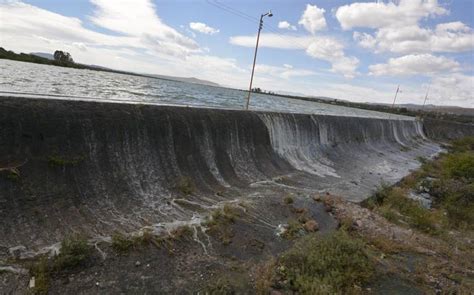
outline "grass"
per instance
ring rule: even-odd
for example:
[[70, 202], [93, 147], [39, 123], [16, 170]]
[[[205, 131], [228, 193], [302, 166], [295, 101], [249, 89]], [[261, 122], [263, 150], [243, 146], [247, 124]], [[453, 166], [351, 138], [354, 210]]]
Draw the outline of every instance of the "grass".
[[303, 226], [301, 222], [297, 220], [289, 220], [288, 225], [285, 231], [281, 235], [283, 238], [291, 240], [301, 236], [304, 235], [305, 232]]
[[[129, 252], [134, 244], [135, 244], [133, 240], [125, 235], [118, 232], [117, 232], [112, 235], [112, 249], [119, 253], [125, 253]], [[139, 241], [142, 242], [144, 241]]]
[[82, 265], [91, 257], [92, 253], [92, 247], [88, 244], [86, 239], [81, 237], [68, 237], [62, 241], [61, 246], [60, 254], [55, 257], [54, 262], [54, 268], [58, 271], [68, 269], [72, 269], [78, 267]]
[[294, 202], [294, 198], [290, 195], [286, 195], [288, 196], [285, 196], [284, 200], [283, 200], [285, 204], [290, 205], [288, 204], [293, 204]]
[[21, 176], [19, 170], [14, 168], [15, 169], [11, 169], [0, 171], [0, 175], [6, 179], [13, 182], [17, 182], [20, 180]]
[[260, 294], [268, 292], [269, 287], [302, 294], [339, 294], [354, 293], [362, 285], [370, 279], [374, 271], [374, 267], [366, 252], [365, 244], [360, 240], [352, 237], [342, 229], [331, 234], [324, 236], [314, 234], [305, 236], [274, 262], [270, 262], [257, 272], [256, 288]]
[[[474, 137], [466, 137], [466, 138], [454, 141], [447, 148], [449, 152], [441, 154], [435, 160], [419, 160], [422, 164], [421, 169], [404, 178], [398, 186], [392, 187], [382, 184], [372, 197], [363, 202], [364, 207], [375, 210], [391, 222], [408, 225], [423, 232], [436, 235], [451, 229], [474, 229]], [[406, 197], [410, 190], [418, 192], [420, 187], [426, 188], [433, 200], [433, 206], [432, 210], [423, 208], [415, 201]]]
[[389, 221], [396, 224], [407, 224], [411, 227], [426, 233], [436, 235], [442, 233], [441, 229], [444, 221], [444, 218], [440, 211], [427, 209], [423, 207], [418, 202], [407, 197], [407, 192], [405, 189], [398, 187], [389, 187], [382, 185], [371, 198], [365, 201], [363, 205], [377, 212]]
[[69, 157], [57, 155], [53, 155], [49, 157], [48, 158], [48, 163], [50, 167], [70, 167], [75, 166], [82, 162], [85, 158], [84, 156], [71, 156]]
[[222, 244], [227, 245], [231, 243], [234, 236], [234, 234], [232, 230], [229, 226], [234, 223], [235, 223], [238, 218], [241, 217], [241, 211], [237, 208], [229, 204], [226, 204], [221, 208], [213, 211], [207, 221], [202, 224], [207, 227], [207, 231], [218, 238]]
[[61, 272], [71, 270], [85, 265], [85, 264], [92, 256], [92, 247], [88, 245], [87, 240], [81, 237], [76, 236], [72, 236], [64, 239], [61, 243], [60, 253], [52, 258], [42, 257], [30, 265], [30, 275], [35, 277], [35, 286], [31, 290], [33, 294], [38, 295], [48, 294], [51, 278], [54, 275], [60, 274]]

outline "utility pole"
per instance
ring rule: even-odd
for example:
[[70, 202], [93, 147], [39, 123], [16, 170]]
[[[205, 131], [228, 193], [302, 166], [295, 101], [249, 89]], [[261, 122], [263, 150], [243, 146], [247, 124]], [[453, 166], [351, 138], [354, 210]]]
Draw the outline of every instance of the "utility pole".
[[430, 84], [427, 90], [424, 101], [422, 108], [422, 115], [423, 113], [427, 99], [428, 99], [428, 96], [431, 84]]
[[[401, 92], [400, 89], [400, 85], [398, 85], [397, 88], [395, 96], [391, 107], [393, 111], [394, 107], [398, 93]], [[389, 118], [390, 119], [392, 114], [393, 113], [390, 113]]]
[[259, 25], [255, 50], [253, 62], [253, 64], [251, 76], [250, 83], [247, 100], [246, 105], [246, 110], [248, 110], [249, 106], [251, 91], [252, 91], [252, 87], [254, 72], [256, 61], [257, 54], [259, 41], [260, 33], [263, 27], [263, 19], [265, 16], [272, 17], [273, 15], [271, 11], [261, 15]]

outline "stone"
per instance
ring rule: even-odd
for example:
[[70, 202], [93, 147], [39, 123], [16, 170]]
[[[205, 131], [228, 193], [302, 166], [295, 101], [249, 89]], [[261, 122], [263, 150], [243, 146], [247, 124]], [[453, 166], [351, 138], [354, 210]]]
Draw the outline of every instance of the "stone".
[[318, 193], [318, 195], [313, 196], [313, 200], [316, 202], [320, 202], [321, 201], [321, 197]]
[[275, 289], [271, 290], [270, 295], [283, 295], [283, 293], [277, 290], [273, 290]]
[[30, 279], [29, 284], [29, 288], [35, 288], [35, 278], [33, 275]]
[[311, 219], [313, 220], [308, 220], [308, 221], [304, 223], [304, 227], [307, 232], [314, 232], [318, 230], [319, 229], [319, 225], [318, 224], [315, 220]]
[[361, 220], [357, 220], [356, 219], [355, 224], [357, 227], [362, 227], [363, 224]]
[[135, 264], [136, 268], [137, 267], [141, 265], [141, 262], [140, 261], [136, 261]]

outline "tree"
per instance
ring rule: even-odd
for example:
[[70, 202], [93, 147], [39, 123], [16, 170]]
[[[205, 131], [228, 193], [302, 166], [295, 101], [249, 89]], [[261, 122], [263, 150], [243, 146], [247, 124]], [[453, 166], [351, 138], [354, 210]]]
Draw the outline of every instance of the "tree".
[[67, 52], [59, 51], [61, 50], [56, 50], [54, 53], [54, 58], [56, 61], [70, 63], [74, 63], [74, 61], [71, 55]]

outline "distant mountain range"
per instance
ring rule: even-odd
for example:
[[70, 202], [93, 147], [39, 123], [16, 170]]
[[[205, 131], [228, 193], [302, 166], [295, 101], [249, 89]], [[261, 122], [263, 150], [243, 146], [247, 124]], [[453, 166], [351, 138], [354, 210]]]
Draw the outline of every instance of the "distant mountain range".
[[[198, 84], [217, 87], [220, 87], [220, 85], [216, 83], [210, 81], [198, 79], [193, 77], [179, 77], [162, 75], [148, 74], [143, 74], [139, 73], [139, 75], [148, 77], [161, 79], [168, 80], [183, 82]], [[53, 54], [41, 52], [32, 52], [31, 55], [33, 55], [49, 59], [50, 60], [54, 60], [54, 58]], [[104, 70], [111, 71], [115, 69], [113, 69], [101, 66], [95, 65], [88, 65], [88, 66], [99, 70]]]

